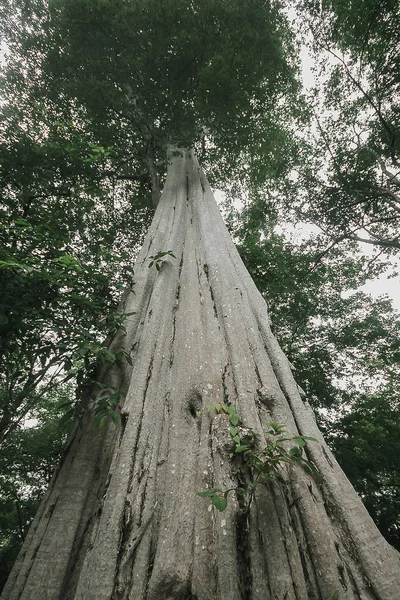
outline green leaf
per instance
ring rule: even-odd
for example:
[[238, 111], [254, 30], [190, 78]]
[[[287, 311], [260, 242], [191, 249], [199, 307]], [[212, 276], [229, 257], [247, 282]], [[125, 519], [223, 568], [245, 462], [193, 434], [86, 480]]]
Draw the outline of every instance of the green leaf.
[[301, 436], [295, 436], [294, 438], [293, 436], [293, 441], [297, 443], [299, 445], [297, 446], [304, 447], [305, 445], [305, 441], [303, 437]]
[[100, 422], [99, 420], [98, 428], [101, 429], [103, 427], [107, 420], [107, 415], [103, 415], [105, 416], [101, 417]]
[[237, 415], [238, 414], [229, 414], [229, 418], [231, 423], [233, 426], [237, 426], [239, 423], [239, 419]]
[[302, 456], [302, 448], [298, 446], [291, 448], [289, 451], [290, 456], [297, 458]]
[[113, 394], [107, 399], [105, 400], [107, 401], [109, 405], [114, 406], [118, 403], [118, 401], [120, 398], [120, 394], [121, 393], [117, 392]]
[[235, 449], [235, 452], [238, 453], [244, 452], [250, 448], [248, 445], [237, 445]]
[[227, 507], [228, 502], [226, 498], [224, 496], [214, 495], [211, 500], [213, 505], [218, 511], [223, 512]]
[[120, 420], [120, 418], [119, 414], [115, 411], [114, 410], [110, 410], [109, 413], [113, 422], [115, 425], [119, 424]]
[[217, 493], [222, 493], [222, 490], [217, 488], [213, 488], [213, 489], [206, 491], [202, 492], [198, 492], [197, 495], [201, 497], [212, 497]]
[[267, 432], [272, 435], [279, 435], [283, 433], [284, 433], [285, 429], [284, 426], [278, 424], [274, 422], [271, 422], [267, 427], [269, 428]]

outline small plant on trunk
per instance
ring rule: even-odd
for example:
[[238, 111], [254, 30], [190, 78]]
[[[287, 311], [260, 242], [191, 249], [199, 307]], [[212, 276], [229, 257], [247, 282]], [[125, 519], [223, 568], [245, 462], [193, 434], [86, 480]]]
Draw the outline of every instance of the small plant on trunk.
[[[280, 478], [280, 466], [284, 463], [296, 463], [301, 465], [317, 482], [321, 482], [321, 475], [314, 463], [305, 457], [304, 450], [307, 441], [317, 441], [315, 438], [301, 435], [285, 436], [285, 426], [272, 422], [267, 426], [266, 433], [269, 437], [267, 445], [259, 450], [256, 435], [247, 428], [242, 426], [239, 419], [234, 405], [217, 404], [215, 408], [217, 413], [224, 412], [228, 415], [230, 423], [230, 435], [234, 444], [233, 450], [229, 455], [230, 459], [235, 462], [239, 459], [238, 473], [242, 475], [241, 479], [247, 480], [246, 484], [224, 490], [219, 488], [198, 492], [198, 496], [211, 499], [212, 505], [218, 510], [222, 512], [228, 507], [228, 497], [231, 492], [235, 493], [240, 507], [244, 511], [249, 510], [257, 486]], [[288, 442], [295, 443], [292, 447], [288, 448]]]

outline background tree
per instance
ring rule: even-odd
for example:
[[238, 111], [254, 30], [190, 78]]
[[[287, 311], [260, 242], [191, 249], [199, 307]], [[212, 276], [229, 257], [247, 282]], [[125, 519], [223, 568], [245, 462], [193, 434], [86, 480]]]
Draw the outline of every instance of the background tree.
[[34, 408], [31, 413], [32, 417], [30, 427], [14, 429], [2, 445], [0, 474], [0, 580], [2, 589], [22, 544], [42, 498], [50, 482], [61, 455], [71, 423], [71, 419], [62, 419], [65, 409], [62, 405], [69, 401], [74, 391], [70, 385], [63, 388], [58, 388], [57, 393], [47, 394], [36, 400]]
[[311, 104], [314, 112], [314, 133], [317, 143], [307, 150], [309, 156], [314, 154], [296, 183], [306, 187], [310, 193], [298, 207], [302, 218], [318, 225], [331, 243], [339, 243], [344, 240], [351, 240], [375, 247], [377, 256], [392, 256], [400, 247], [398, 234], [400, 209], [399, 183], [399, 58], [397, 49], [400, 41], [399, 8], [396, 3], [362, 0], [349, 4], [334, 1], [318, 3], [305, 1], [298, 3], [303, 28], [317, 65], [315, 70], [319, 79]]

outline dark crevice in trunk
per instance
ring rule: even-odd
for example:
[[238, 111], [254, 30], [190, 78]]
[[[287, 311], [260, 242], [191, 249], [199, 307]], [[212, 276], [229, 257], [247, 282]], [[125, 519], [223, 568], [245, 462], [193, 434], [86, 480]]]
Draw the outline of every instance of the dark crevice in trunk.
[[212, 286], [209, 279], [209, 269], [208, 264], [203, 264], [203, 269], [206, 276], [212, 302], [214, 311], [215, 318], [218, 320], [218, 313], [215, 300], [213, 291]]
[[147, 377], [144, 390], [143, 397], [144, 401], [146, 398], [148, 389], [152, 375], [154, 360], [154, 352], [151, 357], [148, 369]]
[[143, 414], [142, 412], [139, 418], [138, 429], [136, 436], [135, 445], [132, 452], [132, 460], [130, 465], [129, 478], [128, 480], [127, 491], [129, 495], [132, 491], [134, 474], [134, 462], [137, 452], [141, 436], [142, 422], [143, 418]]
[[[139, 513], [138, 527], [141, 527], [143, 524], [143, 518], [145, 506], [146, 498], [146, 492], [148, 483], [148, 479], [146, 479], [141, 495]], [[140, 484], [144, 474], [143, 470], [142, 469], [142, 474], [140, 478], [140, 482], [138, 479], [138, 484]]]
[[249, 531], [248, 512], [244, 513], [239, 513], [236, 518], [236, 531], [237, 553], [237, 563], [239, 586], [241, 597], [242, 600], [251, 600], [252, 596], [252, 578], [250, 554]]
[[257, 378], [259, 386], [259, 390], [260, 389], [263, 387], [263, 383], [256, 360], [254, 360], [254, 365], [255, 371]]
[[149, 585], [150, 580], [153, 572], [156, 550], [154, 540], [152, 537], [148, 568], [147, 570], [146, 577], [145, 593], [144, 595], [146, 599], [148, 597], [147, 596]]
[[229, 367], [229, 363], [227, 363], [224, 368], [223, 372], [222, 373], [222, 378], [223, 398], [223, 403], [227, 405], [229, 405], [232, 403], [229, 397], [228, 389], [227, 384], [227, 375]]
[[[275, 510], [278, 520], [287, 561], [287, 564], [289, 568], [293, 585], [293, 589], [296, 596], [296, 600], [303, 600], [298, 594], [296, 582], [296, 576], [293, 572], [293, 568], [289, 550], [287, 537], [285, 533], [285, 528], [282, 521], [281, 510], [288, 510], [287, 511], [286, 517], [289, 521], [291, 526], [293, 527], [293, 521], [289, 510], [290, 498], [288, 498], [288, 490], [285, 490], [286, 482], [276, 482], [281, 493], [279, 496], [276, 489], [273, 484], [270, 486], [271, 494], [275, 508]], [[283, 507], [281, 501], [283, 497], [285, 500]], [[281, 511], [277, 508], [280, 507]]]
[[170, 368], [173, 364], [174, 360], [174, 344], [176, 333], [176, 323], [177, 313], [179, 306], [180, 295], [181, 289], [180, 284], [178, 284], [176, 292], [175, 304], [173, 308], [172, 331], [172, 335], [170, 355], [170, 361], [169, 359]]
[[[303, 572], [309, 595], [310, 600], [326, 600], [320, 587], [317, 569], [314, 560], [312, 546], [311, 548], [307, 533], [307, 528], [301, 513], [301, 508], [299, 504], [297, 504], [293, 512], [296, 514], [297, 520], [297, 525], [295, 519], [292, 520], [297, 539], [299, 542], [299, 547], [300, 557], [303, 568]], [[309, 560], [307, 562], [306, 557], [307, 556]]]
[[187, 409], [191, 417], [199, 424], [199, 419], [202, 407], [203, 401], [201, 394], [197, 390], [193, 389], [189, 395], [187, 403]]
[[139, 521], [135, 526], [132, 513], [132, 508], [130, 500], [126, 500], [122, 517], [121, 532], [118, 554], [115, 566], [114, 589], [113, 587], [112, 600], [125, 600], [129, 595], [135, 556], [139, 546], [146, 533], [152, 519], [154, 510], [147, 519], [143, 520], [146, 498], [147, 480], [141, 493], [139, 512]]
[[122, 410], [120, 414], [120, 422], [121, 426], [120, 429], [119, 446], [124, 436], [129, 417], [129, 413], [123, 410]]
[[328, 464], [333, 468], [334, 466], [332, 461], [328, 453], [324, 447], [322, 445], [322, 451], [326, 460], [327, 460]]
[[[123, 577], [124, 573], [122, 571], [128, 569], [132, 572], [135, 547], [130, 551], [128, 540], [132, 533], [132, 527], [131, 525], [121, 530], [121, 539], [119, 551], [115, 567], [114, 587], [111, 596], [111, 600], [125, 600], [127, 597], [128, 591], [123, 582]], [[127, 551], [129, 554], [129, 566], [128, 563], [128, 559], [123, 557]]]
[[183, 243], [182, 254], [179, 265], [178, 275], [178, 279], [180, 279], [181, 274], [183, 266], [184, 254], [184, 245]]

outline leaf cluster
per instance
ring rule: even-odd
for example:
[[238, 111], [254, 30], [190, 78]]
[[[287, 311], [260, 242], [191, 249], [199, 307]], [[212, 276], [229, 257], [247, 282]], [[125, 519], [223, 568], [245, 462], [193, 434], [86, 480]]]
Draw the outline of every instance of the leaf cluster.
[[149, 256], [150, 262], [148, 266], [150, 268], [154, 266], [156, 267], [157, 271], [160, 271], [162, 265], [164, 261], [164, 257], [166, 256], [170, 256], [174, 258], [176, 258], [176, 257], [172, 251], [159, 251], [154, 255]]
[[[376, 252], [376, 257], [398, 254], [400, 246], [398, 234], [400, 202], [399, 183], [400, 115], [399, 92], [400, 86], [398, 49], [400, 41], [399, 5], [391, 1], [380, 3], [368, 0], [347, 3], [340, 0], [320, 3], [306, 0], [297, 4], [303, 31], [315, 59], [316, 85], [309, 98], [313, 114], [313, 124], [306, 136], [313, 141], [308, 147], [296, 186], [308, 191], [308, 198], [299, 209], [303, 219], [315, 223], [335, 244], [347, 239], [370, 245]], [[297, 194], [295, 188], [288, 205], [292, 204]]]
[[[266, 446], [260, 450], [256, 439], [247, 428], [244, 428], [240, 422], [234, 405], [216, 404], [215, 409], [217, 413], [223, 411], [228, 415], [231, 426], [230, 433], [234, 446], [233, 452], [229, 453], [231, 459], [235, 464], [241, 480], [246, 480], [246, 485], [241, 485], [237, 487], [224, 490], [217, 488], [197, 493], [201, 498], [210, 498], [213, 506], [221, 512], [225, 511], [228, 505], [228, 499], [229, 493], [234, 492], [237, 498], [241, 510], [248, 512], [256, 489], [261, 484], [267, 485], [270, 481], [281, 480], [281, 467], [283, 463], [299, 464], [320, 483], [321, 475], [313, 463], [304, 456], [306, 441], [318, 441], [314, 438], [301, 435], [297, 435], [290, 437], [285, 437], [285, 427], [276, 423], [271, 423], [267, 426], [266, 435], [270, 438]], [[288, 442], [296, 444], [288, 449]]]

